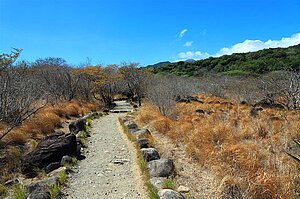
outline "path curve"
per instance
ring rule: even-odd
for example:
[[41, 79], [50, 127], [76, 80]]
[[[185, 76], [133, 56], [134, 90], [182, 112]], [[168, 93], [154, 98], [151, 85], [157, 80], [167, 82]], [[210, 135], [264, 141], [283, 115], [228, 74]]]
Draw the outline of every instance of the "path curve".
[[[75, 173], [72, 174], [68, 180], [67, 187], [64, 191], [64, 198], [71, 199], [86, 199], [103, 198], [123, 199], [146, 198], [141, 175], [136, 162], [136, 154], [135, 149], [130, 141], [129, 142], [122, 131], [117, 118], [124, 115], [124, 113], [111, 113], [108, 115], [97, 119], [92, 122], [91, 136], [88, 140], [88, 148], [85, 149], [84, 154], [86, 158], [78, 163], [75, 167]], [[119, 101], [115, 109], [128, 109], [131, 107], [125, 101]]]

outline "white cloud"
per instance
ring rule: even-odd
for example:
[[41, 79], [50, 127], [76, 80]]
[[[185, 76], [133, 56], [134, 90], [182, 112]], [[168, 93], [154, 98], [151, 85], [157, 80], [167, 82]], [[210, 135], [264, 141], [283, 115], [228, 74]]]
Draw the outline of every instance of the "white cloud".
[[[244, 42], [235, 44], [230, 47], [225, 47], [219, 50], [216, 54], [212, 55], [211, 56], [208, 52], [202, 53], [199, 51], [195, 51], [181, 52], [177, 55], [177, 59], [181, 60], [192, 59], [204, 59], [210, 57], [210, 56], [217, 57], [224, 55], [229, 55], [235, 53], [243, 53], [256, 51], [269, 48], [287, 47], [295, 45], [300, 44], [300, 33], [296, 33], [298, 34], [295, 34], [290, 37], [285, 37], [279, 40], [270, 40], [263, 42], [265, 41], [257, 40], [245, 40]], [[188, 41], [184, 46], [187, 46]]]
[[269, 40], [264, 42], [260, 40], [246, 40], [242, 43], [238, 43], [228, 48], [226, 47], [221, 49], [215, 56], [229, 55], [235, 53], [240, 53], [251, 52], [260, 50], [268, 48], [287, 47], [299, 44], [300, 42], [300, 33], [296, 33], [298, 34], [295, 34], [290, 37], [283, 38], [280, 40]]
[[209, 54], [205, 52], [206, 53], [203, 53], [199, 51], [191, 52], [193, 51], [190, 51], [186, 52], [180, 52], [178, 55], [178, 56], [180, 60], [195, 59], [195, 60], [202, 59], [209, 57]]
[[179, 38], [183, 38], [185, 34], [188, 30], [189, 29], [184, 29], [180, 31], [178, 35]]
[[189, 41], [185, 43], [184, 46], [188, 47], [192, 46], [193, 42], [194, 41]]

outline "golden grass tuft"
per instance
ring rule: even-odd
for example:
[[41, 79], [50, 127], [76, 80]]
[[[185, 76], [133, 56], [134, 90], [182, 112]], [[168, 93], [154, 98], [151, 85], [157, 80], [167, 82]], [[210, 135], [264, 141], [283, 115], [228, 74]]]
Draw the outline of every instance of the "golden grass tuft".
[[70, 102], [70, 104], [69, 102], [65, 108], [65, 111], [67, 115], [68, 116], [72, 116], [76, 117], [79, 116], [80, 105], [78, 103], [74, 102]]
[[[299, 164], [286, 155], [286, 151], [296, 154], [300, 152], [293, 142], [293, 139], [300, 139], [300, 131], [298, 130], [300, 126], [300, 112], [294, 111], [271, 109], [266, 108], [260, 111], [253, 117], [249, 114], [252, 107], [248, 105], [240, 105], [236, 102], [231, 100], [201, 94], [197, 96], [206, 103], [178, 103], [174, 112], [175, 116], [166, 117], [161, 114], [156, 107], [149, 104], [144, 105], [139, 111], [137, 118], [138, 123], [142, 125], [151, 125], [159, 132], [170, 137], [175, 143], [180, 142], [186, 146], [186, 152], [204, 168], [208, 168], [218, 177], [220, 186], [218, 192], [220, 198], [234, 194], [239, 194], [246, 198], [298, 198], [300, 193], [299, 183], [300, 179]], [[199, 114], [194, 111], [197, 109], [205, 110], [205, 114]], [[221, 102], [232, 102], [234, 105], [223, 104]]]
[[[92, 102], [80, 102], [74, 100], [60, 103], [53, 105], [48, 105], [36, 113], [27, 120], [23, 122], [20, 126], [14, 129], [3, 139], [1, 145], [6, 146], [5, 148], [0, 150], [0, 157], [2, 157], [2, 153], [8, 157], [6, 162], [4, 166], [0, 168], [0, 183], [2, 183], [9, 179], [19, 171], [20, 162], [23, 153], [26, 153], [33, 150], [37, 144], [39, 139], [41, 139], [45, 134], [49, 134], [54, 133], [56, 128], [60, 128], [65, 121], [69, 118], [75, 116], [79, 116], [90, 112], [99, 110], [100, 105]], [[0, 123], [0, 131], [9, 128], [8, 124]]]
[[28, 135], [24, 134], [20, 129], [15, 129], [17, 130], [14, 130], [8, 134], [6, 139], [8, 140], [6, 141], [13, 141], [20, 144], [25, 144], [28, 140]]

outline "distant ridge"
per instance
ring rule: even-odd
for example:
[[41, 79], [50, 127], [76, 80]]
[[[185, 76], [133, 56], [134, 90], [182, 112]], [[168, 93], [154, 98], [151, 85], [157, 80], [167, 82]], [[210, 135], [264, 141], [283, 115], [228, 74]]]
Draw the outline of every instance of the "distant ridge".
[[146, 67], [153, 67], [153, 72], [159, 74], [171, 74], [181, 76], [198, 76], [208, 72], [213, 73], [221, 73], [233, 75], [260, 74], [278, 70], [293, 70], [300, 71], [300, 44], [286, 48], [274, 48], [266, 49], [254, 52], [244, 53], [237, 53], [230, 55], [225, 55], [217, 58], [212, 57], [205, 59], [196, 61], [192, 59], [172, 63], [168, 61], [155, 64]]

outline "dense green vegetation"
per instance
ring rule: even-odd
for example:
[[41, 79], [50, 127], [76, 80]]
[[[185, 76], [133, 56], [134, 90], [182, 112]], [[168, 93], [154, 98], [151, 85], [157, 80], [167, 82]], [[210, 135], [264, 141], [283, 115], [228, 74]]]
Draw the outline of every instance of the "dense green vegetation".
[[175, 63], [166, 62], [162, 62], [154, 65], [147, 66], [153, 68], [153, 72], [157, 74], [172, 74], [180, 76], [198, 76], [204, 73], [211, 72], [223, 73], [233, 75], [257, 74], [261, 74], [266, 73], [271, 71], [282, 70], [293, 70], [298, 71], [300, 68], [300, 44], [298, 45], [286, 48], [280, 48], [266, 49], [255, 52], [245, 53], [238, 53], [230, 55], [226, 55], [219, 57], [215, 58], [211, 57], [206, 59], [193, 62], [180, 61]]

